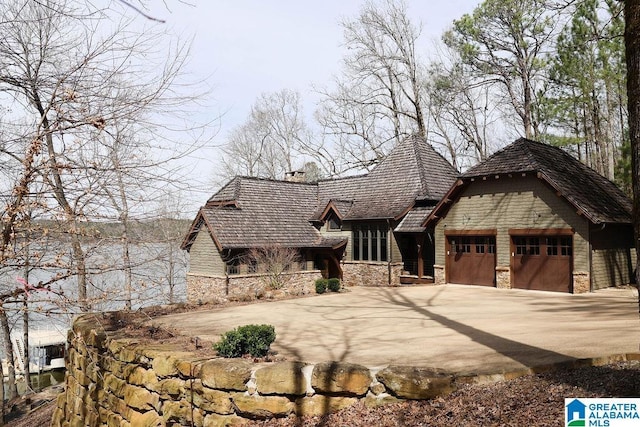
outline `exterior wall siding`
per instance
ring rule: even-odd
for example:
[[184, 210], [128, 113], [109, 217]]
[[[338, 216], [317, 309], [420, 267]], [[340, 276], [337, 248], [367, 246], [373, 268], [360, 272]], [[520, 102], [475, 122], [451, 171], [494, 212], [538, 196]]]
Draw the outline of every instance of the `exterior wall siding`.
[[636, 252], [634, 247], [633, 230], [632, 225], [622, 225], [608, 224], [604, 226], [598, 225], [592, 226], [590, 232], [591, 250], [591, 268], [592, 286], [593, 290], [618, 285], [629, 284], [632, 280]]
[[190, 256], [189, 273], [204, 275], [225, 275], [226, 266], [210, 235], [204, 226], [197, 235], [195, 240], [189, 252]]
[[[392, 254], [389, 259], [392, 262], [399, 262], [399, 263], [403, 262], [402, 255], [399, 246], [398, 242], [394, 233], [390, 230], [388, 235], [392, 238], [387, 239], [390, 246], [390, 249], [388, 253]], [[395, 228], [394, 224], [391, 228]]]
[[591, 273], [592, 283], [593, 290], [619, 285], [630, 284], [633, 268], [633, 260], [635, 260], [636, 252], [634, 248], [619, 248], [617, 249], [609, 249], [593, 250], [592, 255], [592, 269]]
[[497, 229], [496, 242], [497, 269], [504, 277], [503, 271], [510, 268], [511, 257], [509, 228], [529, 229], [571, 228], [575, 230], [573, 237], [573, 271], [588, 274], [590, 270], [589, 251], [589, 222], [583, 217], [579, 216], [571, 205], [534, 176], [515, 176], [511, 178], [502, 176], [498, 179], [489, 178], [485, 181], [478, 180], [465, 189], [458, 200], [450, 209], [445, 218], [439, 221], [435, 228], [436, 265], [446, 265], [445, 230]]

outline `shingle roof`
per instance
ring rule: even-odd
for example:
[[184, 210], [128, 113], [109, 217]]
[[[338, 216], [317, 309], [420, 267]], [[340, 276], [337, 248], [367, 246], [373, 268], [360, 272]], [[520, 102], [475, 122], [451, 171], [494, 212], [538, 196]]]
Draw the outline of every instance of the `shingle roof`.
[[[316, 228], [309, 223], [308, 219], [316, 209], [317, 189], [315, 185], [246, 177], [236, 177], [211, 198], [200, 211], [219, 244], [224, 248], [245, 248], [278, 245], [288, 247], [332, 247], [339, 243], [334, 239], [324, 239]], [[224, 205], [219, 203], [229, 201], [233, 196], [233, 204]]]
[[414, 207], [402, 220], [396, 227], [393, 232], [400, 233], [420, 233], [425, 231], [427, 229], [423, 225], [426, 219], [433, 210], [433, 206], [425, 207], [422, 206], [418, 207]]
[[630, 199], [613, 183], [559, 148], [522, 138], [517, 140], [512, 144], [495, 153], [485, 161], [470, 169], [461, 176], [464, 181], [471, 178], [491, 175], [526, 172], [535, 172], [545, 181], [554, 188], [593, 223], [630, 223], [632, 207]]
[[412, 207], [416, 200], [439, 200], [455, 180], [457, 173], [450, 164], [429, 145], [424, 138], [410, 137], [398, 145], [386, 159], [371, 172], [365, 175], [321, 181], [316, 184], [311, 184], [243, 177], [236, 177], [210, 198], [201, 210], [183, 244], [183, 248], [189, 248], [200, 227], [206, 223], [219, 247], [231, 249], [276, 245], [290, 247], [336, 247], [346, 240], [324, 238], [310, 221], [319, 219], [326, 213], [329, 203], [343, 220], [402, 218]]
[[352, 200], [352, 205], [344, 219], [349, 220], [398, 218], [405, 214], [416, 200], [432, 200], [435, 204], [447, 191], [456, 178], [457, 171], [421, 137], [413, 136], [404, 140], [390, 153], [388, 157], [367, 175], [324, 181], [319, 181], [319, 209], [314, 217], [318, 219], [318, 214], [322, 212], [331, 199]]

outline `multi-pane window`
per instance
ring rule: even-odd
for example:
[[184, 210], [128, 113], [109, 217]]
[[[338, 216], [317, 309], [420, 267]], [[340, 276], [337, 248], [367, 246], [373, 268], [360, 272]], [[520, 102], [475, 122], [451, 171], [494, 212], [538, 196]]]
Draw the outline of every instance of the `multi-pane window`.
[[560, 247], [561, 255], [564, 256], [572, 256], [572, 238], [571, 236], [567, 236], [565, 237], [561, 237], [560, 240]]
[[558, 254], [558, 238], [554, 237], [547, 237], [546, 239], [547, 255], [550, 256], [557, 256]]
[[371, 224], [369, 225], [354, 225], [352, 233], [353, 251], [353, 260], [372, 261], [388, 261], [387, 246], [387, 236], [388, 232], [386, 224]]
[[[466, 236], [462, 237], [450, 238], [449, 243], [450, 241], [451, 252], [456, 253], [495, 254], [495, 236]], [[471, 252], [473, 248], [476, 252]]]
[[455, 254], [456, 253], [470, 253], [471, 251], [471, 247], [472, 241], [470, 237], [460, 237], [459, 240], [452, 240], [451, 243], [451, 247]]
[[514, 243], [517, 255], [540, 255], [540, 239], [537, 237], [514, 237]]

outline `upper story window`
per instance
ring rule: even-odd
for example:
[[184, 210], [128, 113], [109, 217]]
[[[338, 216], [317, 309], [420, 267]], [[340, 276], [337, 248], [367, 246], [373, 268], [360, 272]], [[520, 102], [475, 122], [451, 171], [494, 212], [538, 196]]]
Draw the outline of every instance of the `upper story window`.
[[338, 231], [341, 230], [341, 224], [339, 220], [336, 216], [332, 215], [331, 215], [327, 221], [327, 226], [328, 230]]
[[353, 260], [372, 261], [388, 261], [387, 247], [388, 229], [386, 224], [368, 224], [366, 225], [354, 225], [352, 233], [352, 250]]

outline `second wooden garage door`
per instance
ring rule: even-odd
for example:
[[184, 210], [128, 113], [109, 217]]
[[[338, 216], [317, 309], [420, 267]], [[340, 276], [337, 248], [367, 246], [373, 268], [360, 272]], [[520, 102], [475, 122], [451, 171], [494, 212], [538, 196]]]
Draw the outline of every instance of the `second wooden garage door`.
[[572, 274], [572, 236], [539, 236], [512, 236], [512, 258], [513, 288], [566, 292], [571, 292]]
[[450, 283], [467, 284], [487, 286], [495, 286], [495, 275], [496, 257], [495, 236], [458, 236], [452, 235], [447, 237], [447, 270], [448, 274], [447, 281]]

